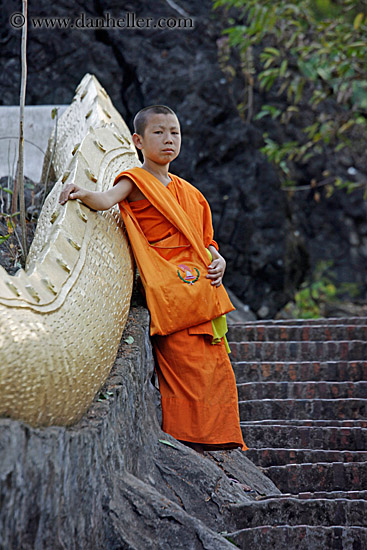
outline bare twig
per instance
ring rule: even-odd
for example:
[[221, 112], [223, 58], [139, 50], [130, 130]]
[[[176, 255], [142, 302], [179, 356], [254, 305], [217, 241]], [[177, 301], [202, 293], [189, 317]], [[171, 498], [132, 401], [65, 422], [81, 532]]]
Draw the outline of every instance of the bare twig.
[[13, 191], [12, 202], [11, 209], [11, 213], [12, 215], [17, 211], [18, 207], [18, 190], [19, 170], [19, 158], [17, 161], [17, 166], [15, 170], [14, 170]]
[[20, 97], [20, 120], [19, 143], [19, 157], [18, 176], [19, 196], [20, 216], [22, 240], [22, 253], [23, 264], [24, 266], [27, 254], [26, 226], [25, 211], [24, 188], [24, 176], [23, 172], [24, 166], [24, 138], [23, 134], [24, 118], [24, 112], [26, 88], [27, 72], [26, 52], [27, 38], [27, 0], [22, 0], [22, 9], [25, 23], [22, 29], [21, 59], [22, 63], [21, 86]]

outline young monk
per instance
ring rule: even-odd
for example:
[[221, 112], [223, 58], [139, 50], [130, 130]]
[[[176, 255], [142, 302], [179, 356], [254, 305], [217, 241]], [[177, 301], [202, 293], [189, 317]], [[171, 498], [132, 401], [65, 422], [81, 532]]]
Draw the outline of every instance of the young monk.
[[198, 451], [237, 448], [247, 449], [241, 434], [235, 378], [227, 353], [225, 313], [234, 309], [222, 284], [226, 264], [214, 240], [210, 209], [203, 195], [186, 181], [169, 172], [169, 164], [179, 155], [181, 143], [180, 125], [176, 115], [169, 107], [157, 105], [140, 110], [134, 120], [133, 142], [143, 155], [143, 166], [122, 172], [116, 178], [112, 188], [104, 192], [92, 192], [71, 184], [66, 185], [60, 195], [60, 203], [65, 204], [67, 200], [78, 199], [94, 210], [106, 210], [118, 203], [130, 240], [143, 284], [151, 317], [150, 331], [154, 350], [162, 404], [163, 430]]

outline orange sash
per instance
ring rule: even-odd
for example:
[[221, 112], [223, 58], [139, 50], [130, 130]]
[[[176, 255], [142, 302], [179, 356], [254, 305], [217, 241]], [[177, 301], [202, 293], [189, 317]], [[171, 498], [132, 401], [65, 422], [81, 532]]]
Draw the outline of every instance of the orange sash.
[[148, 242], [127, 200], [122, 201], [119, 206], [129, 237], [145, 290], [147, 302], [151, 317], [150, 334], [165, 335], [209, 321], [234, 309], [223, 286], [215, 287], [207, 277], [209, 261], [206, 248], [213, 238], [210, 209], [208, 203], [200, 192], [186, 181], [172, 174], [170, 176], [175, 186], [176, 197], [160, 181], [147, 171], [141, 168], [135, 168], [118, 174], [115, 183], [122, 177], [129, 177], [149, 201], [179, 232], [153, 244]]

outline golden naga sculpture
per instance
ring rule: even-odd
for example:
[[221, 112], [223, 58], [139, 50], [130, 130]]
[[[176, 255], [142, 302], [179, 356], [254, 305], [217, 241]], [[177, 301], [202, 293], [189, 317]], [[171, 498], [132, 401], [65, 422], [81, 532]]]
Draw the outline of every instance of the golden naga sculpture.
[[[0, 266], [0, 415], [23, 420], [35, 426], [70, 425], [80, 419], [105, 381], [114, 361], [128, 313], [133, 282], [133, 260], [117, 206], [104, 213], [92, 211], [78, 201], [69, 201], [63, 207], [57, 202], [63, 182], [73, 183], [94, 190], [105, 190], [111, 186], [117, 173], [140, 164], [128, 128], [95, 77], [87, 74], [78, 87], [72, 103], [62, 116], [58, 124], [56, 148], [52, 157], [52, 170], [57, 181], [46, 201], [41, 213], [25, 270], [20, 270], [12, 277]], [[43, 170], [45, 175], [55, 139], [51, 136]]]

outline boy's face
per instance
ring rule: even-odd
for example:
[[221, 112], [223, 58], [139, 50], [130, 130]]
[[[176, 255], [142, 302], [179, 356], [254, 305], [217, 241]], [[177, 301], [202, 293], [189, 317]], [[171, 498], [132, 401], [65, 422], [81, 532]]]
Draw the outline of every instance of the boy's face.
[[176, 116], [171, 114], [153, 114], [149, 115], [143, 136], [136, 134], [133, 135], [134, 144], [142, 151], [144, 158], [161, 165], [167, 164], [173, 161], [178, 155], [180, 151], [181, 141], [180, 127], [179, 122]]

